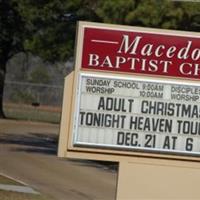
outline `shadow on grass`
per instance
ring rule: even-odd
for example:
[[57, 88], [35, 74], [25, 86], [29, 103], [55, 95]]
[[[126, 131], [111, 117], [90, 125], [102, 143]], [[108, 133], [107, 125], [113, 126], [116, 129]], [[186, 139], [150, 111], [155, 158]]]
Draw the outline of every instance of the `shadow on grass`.
[[58, 138], [56, 135], [52, 134], [32, 133], [30, 133], [25, 135], [23, 134], [17, 134], [19, 135], [13, 134], [0, 134], [0, 144], [13, 144], [17, 146], [10, 149], [13, 151], [17, 151], [34, 153], [38, 153], [47, 154], [56, 155], [57, 151], [57, 144]]

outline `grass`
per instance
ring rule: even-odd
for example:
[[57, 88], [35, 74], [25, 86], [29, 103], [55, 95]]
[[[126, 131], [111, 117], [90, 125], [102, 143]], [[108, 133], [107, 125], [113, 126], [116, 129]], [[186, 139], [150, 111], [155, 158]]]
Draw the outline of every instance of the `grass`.
[[4, 107], [4, 112], [7, 118], [21, 120], [37, 121], [44, 122], [56, 123], [60, 123], [61, 111], [62, 110], [52, 107], [38, 107], [36, 108], [32, 106], [29, 106], [21, 104], [17, 105], [18, 104], [5, 104]]

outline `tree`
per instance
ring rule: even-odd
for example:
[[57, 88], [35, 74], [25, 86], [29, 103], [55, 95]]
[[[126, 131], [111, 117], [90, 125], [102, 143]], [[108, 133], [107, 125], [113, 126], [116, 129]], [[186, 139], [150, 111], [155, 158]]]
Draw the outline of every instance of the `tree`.
[[45, 68], [41, 66], [38, 66], [34, 69], [33, 70], [30, 74], [29, 81], [29, 82], [33, 83], [46, 84], [50, 83], [50, 77], [48, 73], [48, 70]]
[[65, 61], [72, 56], [73, 58], [75, 33], [76, 27], [75, 22], [78, 20], [82, 20], [103, 22], [121, 24], [134, 25], [148, 27], [175, 29], [191, 31], [200, 31], [200, 3], [186, 2], [178, 2], [167, 0], [147, 0], [143, 1], [137, 0], [97, 0], [95, 1], [87, 0], [5, 0], [0, 0], [0, 57], [0, 117], [4, 117], [2, 106], [4, 82], [6, 71], [6, 65], [9, 59], [18, 52], [30, 52], [35, 55], [39, 56], [47, 62]]
[[147, 0], [143, 1], [139, 0], [129, 0], [125, 1], [121, 0], [102, 0], [99, 5], [97, 10], [97, 14], [102, 18], [102, 21], [109, 23], [114, 23], [118, 24], [119, 23], [129, 25], [139, 26], [146, 27], [160, 28], [180, 30], [195, 31], [200, 31], [200, 3], [196, 2], [178, 2], [167, 0]]
[[1, 12], [0, 19], [0, 25], [1, 29], [0, 34], [0, 117], [4, 117], [3, 110], [2, 108], [4, 83], [6, 71], [6, 65], [8, 61], [15, 53], [19, 51], [23, 51], [23, 47], [22, 47], [21, 43], [23, 36], [23, 32], [24, 24], [21, 18], [16, 9], [16, 4], [13, 2], [5, 0], [0, 0], [0, 14]]
[[84, 19], [88, 20], [97, 18], [90, 1], [76, 0], [70, 0], [66, 1], [62, 0], [0, 0], [0, 26], [1, 30], [0, 33], [0, 118], [4, 116], [3, 109], [3, 91], [6, 72], [6, 65], [9, 59], [18, 52], [30, 52], [35, 55], [39, 56], [46, 61], [50, 62], [63, 61], [73, 56], [75, 33], [75, 21], [78, 19]]
[[74, 42], [75, 38], [76, 24], [75, 22], [80, 19], [93, 20], [98, 19], [93, 10], [90, 6], [89, 1], [77, 0], [67, 0], [69, 1], [59, 0], [15, 0], [18, 4], [18, 10], [26, 23], [25, 24], [26, 29], [29, 31], [29, 36], [25, 38], [24, 45], [26, 51], [28, 50], [34, 54], [39, 56], [45, 60], [53, 62], [58, 61], [66, 61], [67, 58], [73, 56]]
[[195, 3], [194, 1], [193, 3], [187, 2], [184, 3], [176, 2], [175, 5], [180, 11], [181, 15], [181, 19], [178, 22], [177, 29], [189, 31], [193, 31], [200, 32], [200, 2]]

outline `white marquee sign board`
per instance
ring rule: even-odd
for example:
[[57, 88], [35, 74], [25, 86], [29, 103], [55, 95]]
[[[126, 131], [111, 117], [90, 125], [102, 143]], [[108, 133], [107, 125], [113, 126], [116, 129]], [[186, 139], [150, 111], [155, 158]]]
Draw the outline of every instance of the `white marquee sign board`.
[[187, 153], [200, 154], [200, 84], [183, 84], [177, 81], [144, 79], [137, 77], [132, 78], [128, 77], [113, 76], [103, 75], [81, 74], [79, 78], [79, 84], [77, 92], [77, 108], [75, 115], [73, 134], [74, 135], [73, 142], [74, 145], [101, 148], [123, 149], [130, 150], [146, 150], [164, 152]]

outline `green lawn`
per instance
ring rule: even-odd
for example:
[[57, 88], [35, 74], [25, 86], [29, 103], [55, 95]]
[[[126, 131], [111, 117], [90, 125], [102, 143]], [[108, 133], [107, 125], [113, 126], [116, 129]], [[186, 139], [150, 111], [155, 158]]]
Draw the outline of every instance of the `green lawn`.
[[60, 123], [61, 111], [55, 111], [54, 107], [45, 108], [45, 109], [41, 107], [37, 108], [31, 107], [32, 106], [20, 105], [16, 105], [18, 104], [13, 105], [5, 104], [4, 107], [4, 111], [7, 118], [21, 120], [37, 121], [44, 122], [56, 123]]

